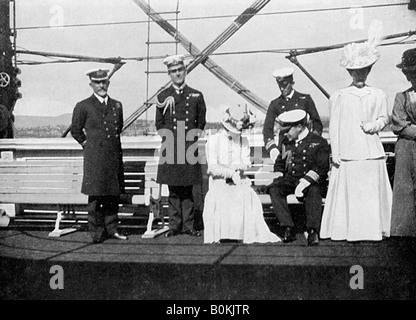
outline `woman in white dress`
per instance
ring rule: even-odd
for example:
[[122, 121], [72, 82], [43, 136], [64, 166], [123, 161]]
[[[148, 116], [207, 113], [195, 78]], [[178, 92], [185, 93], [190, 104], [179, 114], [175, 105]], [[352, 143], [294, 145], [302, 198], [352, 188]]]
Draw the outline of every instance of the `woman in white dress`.
[[204, 243], [217, 243], [221, 240], [239, 240], [244, 243], [265, 242], [280, 242], [279, 238], [270, 231], [263, 217], [263, 209], [260, 200], [252, 189], [250, 180], [244, 176], [244, 171], [251, 166], [248, 138], [241, 136], [242, 130], [254, 126], [255, 118], [244, 106], [226, 107], [222, 121], [223, 130], [208, 137], [206, 147], [209, 181], [209, 190], [206, 194], [203, 213], [204, 229]]
[[378, 60], [379, 56], [377, 45], [381, 39], [381, 37], [370, 38], [367, 42], [358, 44], [354, 43], [344, 47], [341, 65], [346, 68], [352, 77], [353, 81], [349, 87], [336, 91], [330, 98], [330, 117], [329, 132], [333, 164], [330, 175], [329, 186], [321, 224], [321, 238], [330, 238], [334, 240], [360, 241], [365, 240], [382, 240], [383, 236], [388, 237], [390, 233], [392, 198], [392, 192], [385, 161], [385, 152], [378, 133], [387, 125], [389, 120], [386, 95], [382, 90], [366, 85], [365, 81], [374, 63]]

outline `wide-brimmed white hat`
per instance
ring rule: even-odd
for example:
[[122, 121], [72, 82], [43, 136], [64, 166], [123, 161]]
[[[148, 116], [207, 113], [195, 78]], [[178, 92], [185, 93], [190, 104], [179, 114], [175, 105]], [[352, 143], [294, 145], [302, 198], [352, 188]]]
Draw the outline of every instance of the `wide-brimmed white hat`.
[[221, 121], [221, 122], [225, 129], [236, 134], [241, 134], [242, 130], [247, 129], [253, 127], [256, 121], [256, 117], [246, 105], [244, 106], [238, 105], [236, 106], [229, 106], [225, 107]]
[[380, 57], [380, 53], [377, 47], [382, 40], [383, 28], [382, 22], [378, 20], [373, 20], [369, 28], [369, 32], [368, 40], [363, 43], [351, 43], [345, 46], [342, 51], [342, 55], [340, 63], [341, 66], [347, 69], [361, 69], [373, 65]]

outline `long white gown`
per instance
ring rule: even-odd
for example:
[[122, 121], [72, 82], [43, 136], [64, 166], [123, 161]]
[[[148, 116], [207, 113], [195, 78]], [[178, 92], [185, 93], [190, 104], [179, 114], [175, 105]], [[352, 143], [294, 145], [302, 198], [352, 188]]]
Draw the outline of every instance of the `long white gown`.
[[249, 179], [243, 179], [239, 185], [226, 183], [226, 178], [230, 178], [236, 168], [246, 169], [251, 165], [250, 160], [250, 150], [247, 138], [232, 134], [229, 135], [226, 130], [208, 137], [206, 148], [209, 180], [210, 180], [209, 190], [206, 195], [205, 199], [203, 215], [204, 225], [204, 243], [215, 243], [223, 239], [241, 240], [245, 243], [252, 243], [279, 242], [280, 238], [269, 230], [268, 226], [264, 220], [262, 204], [257, 195], [251, 188]]
[[[320, 234], [321, 238], [330, 238], [334, 240], [360, 241], [365, 240], [379, 240], [390, 235], [392, 199], [392, 192], [385, 161], [385, 153], [378, 132], [382, 130], [388, 122], [387, 97], [382, 90], [366, 86], [360, 89], [353, 86], [336, 91], [330, 98], [330, 140], [332, 155], [339, 155], [341, 163], [338, 168], [333, 166], [331, 170], [328, 190], [322, 220]], [[377, 133], [371, 134], [364, 133], [360, 126], [363, 121], [377, 121]]]

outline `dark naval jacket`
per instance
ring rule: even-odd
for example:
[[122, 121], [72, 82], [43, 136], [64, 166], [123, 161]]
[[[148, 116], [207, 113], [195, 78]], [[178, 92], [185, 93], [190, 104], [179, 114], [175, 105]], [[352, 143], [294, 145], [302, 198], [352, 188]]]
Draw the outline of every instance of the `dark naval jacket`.
[[274, 171], [284, 173], [284, 175], [298, 179], [304, 178], [311, 183], [317, 183], [322, 185], [326, 184], [327, 177], [330, 167], [330, 149], [329, 145], [325, 139], [313, 133], [309, 132], [307, 136], [298, 142], [297, 147], [295, 141], [289, 141], [285, 138], [280, 144], [279, 149], [280, 153], [274, 166]]
[[13, 138], [13, 136], [11, 133], [11, 126], [12, 122], [11, 118], [11, 114], [7, 108], [3, 105], [0, 104], [0, 139]]
[[315, 104], [310, 95], [301, 93], [294, 91], [293, 96], [288, 100], [281, 95], [270, 103], [266, 115], [263, 130], [263, 135], [265, 148], [269, 152], [274, 147], [278, 147], [274, 144], [275, 130], [274, 132], [275, 121], [278, 116], [284, 112], [297, 109], [301, 109], [307, 112], [310, 118], [308, 127], [311, 132], [321, 135], [323, 127], [320, 117], [315, 106]]
[[199, 161], [195, 161], [198, 156], [198, 136], [192, 134], [195, 130], [189, 134], [194, 139], [186, 138], [189, 131], [195, 129], [203, 130], [206, 123], [206, 107], [203, 95], [201, 92], [186, 85], [180, 93], [176, 92], [175, 88], [171, 86], [158, 94], [155, 120], [156, 128], [162, 139], [161, 155], [158, 166], [157, 181], [159, 183], [175, 186], [184, 186], [198, 184], [202, 183], [202, 178], [201, 169]]
[[74, 139], [82, 145], [84, 149], [84, 173], [81, 193], [91, 196], [103, 196], [107, 195], [116, 196], [124, 192], [124, 175], [121, 142], [120, 137], [123, 125], [123, 114], [122, 105], [120, 102], [109, 97], [106, 105], [100, 103], [98, 99], [94, 95], [76, 104], [73, 112], [72, 121], [71, 133]]

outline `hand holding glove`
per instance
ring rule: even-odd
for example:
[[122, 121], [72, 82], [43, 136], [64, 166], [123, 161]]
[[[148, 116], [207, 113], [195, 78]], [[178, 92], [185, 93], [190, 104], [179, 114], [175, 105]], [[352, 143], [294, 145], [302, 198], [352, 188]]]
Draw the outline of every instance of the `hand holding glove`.
[[295, 196], [298, 198], [302, 198], [304, 196], [303, 191], [311, 184], [306, 179], [302, 178], [299, 181], [299, 183], [295, 190]]
[[332, 162], [335, 166], [339, 166], [341, 164], [340, 155], [338, 154], [332, 154]]
[[378, 120], [372, 121], [362, 122], [361, 127], [364, 132], [369, 134], [373, 134], [379, 132], [385, 127], [387, 122], [386, 121], [384, 118], [379, 118]]
[[375, 129], [375, 123], [373, 122], [364, 122], [360, 125], [361, 127], [365, 134], [366, 133], [371, 134], [376, 132]]

